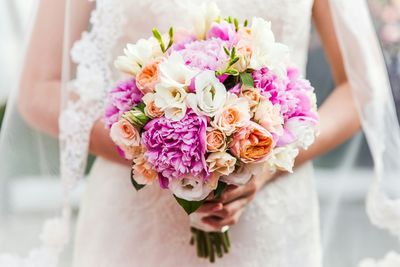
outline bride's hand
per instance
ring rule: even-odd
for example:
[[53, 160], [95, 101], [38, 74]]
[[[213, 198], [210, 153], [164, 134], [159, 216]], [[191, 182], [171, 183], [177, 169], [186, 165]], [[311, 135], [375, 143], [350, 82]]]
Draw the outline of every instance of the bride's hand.
[[240, 186], [229, 185], [219, 199], [206, 202], [197, 212], [205, 214], [202, 221], [216, 229], [221, 229], [222, 227], [236, 224], [246, 207], [254, 198], [258, 191], [262, 189], [265, 184], [273, 179], [276, 175], [268, 174], [263, 174], [256, 177], [252, 177], [249, 182], [244, 185]]

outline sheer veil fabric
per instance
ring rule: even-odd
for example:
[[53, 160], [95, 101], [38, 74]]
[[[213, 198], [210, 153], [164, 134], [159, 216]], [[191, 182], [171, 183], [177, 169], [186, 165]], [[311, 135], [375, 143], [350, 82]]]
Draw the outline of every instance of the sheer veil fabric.
[[[89, 136], [94, 121], [102, 115], [106, 90], [98, 90], [98, 88], [111, 88], [114, 80], [112, 70], [113, 52], [124, 26], [123, 0], [97, 0], [95, 9], [92, 13], [90, 30], [82, 34], [82, 39], [72, 46], [70, 39], [70, 24], [74, 17], [74, 1], [66, 0], [65, 17], [64, 56], [62, 86], [62, 110], [59, 122], [60, 128], [59, 143], [31, 129], [19, 116], [16, 101], [19, 90], [15, 89], [9, 101], [5, 122], [0, 138], [0, 184], [5, 186], [9, 180], [24, 174], [60, 175], [62, 181], [63, 191], [62, 209], [58, 218], [47, 220], [40, 235], [41, 244], [24, 257], [18, 257], [13, 254], [0, 254], [0, 267], [54, 267], [58, 265], [59, 258], [70, 237], [70, 225], [71, 215], [70, 198], [78, 180], [84, 176], [88, 151]], [[367, 212], [372, 223], [400, 238], [400, 196], [388, 196], [385, 189], [392, 181], [400, 176], [400, 132], [384, 60], [370, 19], [366, 2], [362, 0], [330, 0], [333, 19], [344, 59], [347, 75], [352, 87], [365, 133], [373, 156], [375, 177], [371, 184], [367, 199]], [[378, 261], [367, 259], [360, 263], [360, 267], [389, 267], [400, 261], [400, 256], [394, 252], [390, 252], [385, 259]], [[23, 171], [20, 167], [21, 162], [31, 162], [24, 165]], [[7, 208], [5, 204], [2, 211], [7, 214]]]

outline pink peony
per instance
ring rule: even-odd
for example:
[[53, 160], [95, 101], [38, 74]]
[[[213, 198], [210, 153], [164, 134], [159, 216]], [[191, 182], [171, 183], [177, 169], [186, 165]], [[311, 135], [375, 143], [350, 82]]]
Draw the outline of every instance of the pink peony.
[[213, 22], [210, 29], [207, 34], [206, 37], [208, 39], [214, 38], [218, 38], [222, 40], [230, 42], [234, 39], [235, 35], [235, 30], [232, 24], [231, 24], [226, 21], [222, 21], [221, 23]]
[[[181, 121], [173, 121], [163, 117], [150, 121], [144, 128], [144, 132], [142, 136], [142, 140], [147, 150], [145, 156], [148, 162], [153, 165], [162, 178], [173, 179], [179, 179], [189, 175], [196, 176], [200, 176], [204, 178], [208, 177], [208, 171], [205, 159], [206, 147], [206, 133], [207, 121], [206, 117], [196, 115], [193, 111], [189, 110]], [[167, 182], [163, 179], [163, 185]]]
[[109, 103], [105, 111], [105, 123], [108, 128], [111, 128], [112, 125], [117, 122], [124, 112], [129, 111], [134, 106], [141, 102], [143, 95], [143, 93], [136, 87], [136, 79], [132, 78], [128, 80], [120, 83], [119, 82], [118, 86], [111, 90], [108, 97]]
[[191, 67], [202, 70], [220, 70], [225, 68], [229, 60], [223, 48], [226, 44], [223, 40], [215, 38], [207, 40], [191, 42], [186, 44], [184, 48], [178, 51], [182, 56], [184, 58], [185, 64]]

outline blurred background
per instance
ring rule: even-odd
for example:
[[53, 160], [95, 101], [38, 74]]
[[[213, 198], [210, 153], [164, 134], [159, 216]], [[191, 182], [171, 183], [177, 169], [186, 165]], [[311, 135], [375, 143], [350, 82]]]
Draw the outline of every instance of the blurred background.
[[[321, 206], [322, 233], [325, 252], [325, 267], [344, 267], [353, 266], [366, 255], [381, 258], [386, 251], [395, 248], [400, 249], [397, 241], [386, 233], [375, 228], [370, 224], [365, 211], [365, 195], [372, 177], [370, 172], [372, 162], [367, 143], [361, 133], [352, 140], [327, 155], [315, 160], [316, 177]], [[6, 201], [6, 206], [11, 207], [15, 210], [16, 217], [4, 217], [0, 222], [0, 251], [4, 249], [23, 252], [37, 242], [37, 236], [33, 234], [38, 232], [44, 216], [53, 214], [60, 205], [61, 190], [58, 183], [57, 177], [34, 177], [30, 176], [15, 180], [1, 186], [8, 186], [0, 192], [7, 192], [8, 198], [0, 196], [0, 201]], [[17, 80], [19, 69], [22, 65], [23, 45], [27, 35], [28, 23], [35, 5], [33, 0], [1, 0], [0, 6], [0, 44], [0, 128], [6, 105], [7, 99]], [[398, 115], [400, 112], [400, 0], [369, 0], [369, 6], [385, 57], [396, 103]], [[334, 86], [330, 71], [317, 35], [314, 31], [310, 41], [309, 60], [307, 70], [307, 76], [317, 90], [318, 102], [322, 103]], [[350, 172], [344, 170], [338, 179], [336, 170], [341, 163], [354, 157], [357, 167]], [[84, 189], [84, 179], [74, 194], [74, 208], [77, 215], [80, 195]], [[339, 190], [340, 196], [336, 196]]]

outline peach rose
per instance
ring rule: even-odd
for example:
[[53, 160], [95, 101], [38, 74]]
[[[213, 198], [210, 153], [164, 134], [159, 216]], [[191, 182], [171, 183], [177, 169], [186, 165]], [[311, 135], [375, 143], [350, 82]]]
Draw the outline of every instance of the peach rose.
[[264, 128], [258, 124], [254, 122], [249, 122], [248, 124], [237, 131], [233, 138], [230, 149], [233, 154], [240, 159], [243, 163], [259, 162], [267, 159], [268, 156], [271, 152], [274, 146], [272, 135]]
[[148, 185], [153, 183], [158, 177], [158, 173], [154, 170], [149, 162], [147, 162], [143, 155], [144, 154], [141, 154], [133, 160], [134, 164], [132, 168], [133, 170], [133, 176], [135, 180], [138, 184], [144, 185]]
[[152, 92], [156, 91], [155, 90], [155, 86], [159, 79], [159, 66], [160, 62], [161, 61], [157, 60], [142, 68], [142, 70], [137, 74], [136, 78], [136, 82], [137, 86], [144, 94]]
[[142, 99], [146, 106], [144, 110], [145, 114], [151, 118], [156, 118], [160, 117], [164, 115], [164, 111], [162, 111], [162, 109], [155, 104], [155, 102], [154, 93], [147, 93]]
[[117, 122], [113, 124], [110, 130], [110, 136], [113, 141], [124, 150], [126, 150], [123, 148], [128, 148], [141, 146], [140, 145], [140, 135], [138, 130], [130, 123], [125, 119], [122, 119]]
[[219, 129], [223, 132], [229, 137], [236, 129], [241, 127], [247, 123], [251, 119], [248, 100], [244, 98], [240, 98], [234, 94], [228, 93], [227, 95], [227, 99], [225, 103], [223, 108], [217, 112], [214, 118], [212, 125]]
[[260, 93], [260, 89], [256, 88], [247, 87], [243, 86], [241, 92], [242, 90], [242, 96], [248, 99], [249, 101], [249, 106], [251, 111], [254, 112], [260, 101], [261, 96]]
[[218, 129], [214, 129], [212, 128], [207, 130], [206, 139], [207, 147], [207, 151], [209, 152], [213, 152], [224, 151], [226, 148], [226, 137], [224, 133]]

